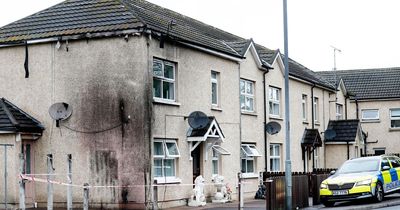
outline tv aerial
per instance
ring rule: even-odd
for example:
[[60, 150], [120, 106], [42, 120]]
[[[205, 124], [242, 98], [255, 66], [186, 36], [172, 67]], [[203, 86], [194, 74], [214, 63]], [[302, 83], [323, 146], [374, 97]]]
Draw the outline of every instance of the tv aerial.
[[267, 123], [265, 128], [267, 133], [271, 135], [273, 135], [279, 133], [281, 129], [281, 125], [278, 122], [272, 121], [268, 123]]
[[190, 114], [188, 117], [188, 122], [191, 128], [194, 129], [200, 129], [204, 128], [208, 125], [209, 121], [209, 120], [208, 116], [204, 113], [200, 111], [195, 111], [191, 113]]
[[334, 139], [336, 136], [336, 131], [332, 129], [327, 129], [325, 132], [325, 139], [330, 140]]
[[52, 118], [52, 119], [56, 120], [56, 127], [59, 127], [59, 124], [60, 120], [64, 120], [70, 117], [72, 113], [72, 107], [68, 104], [63, 102], [61, 103], [56, 103], [50, 106], [49, 111], [49, 113]]

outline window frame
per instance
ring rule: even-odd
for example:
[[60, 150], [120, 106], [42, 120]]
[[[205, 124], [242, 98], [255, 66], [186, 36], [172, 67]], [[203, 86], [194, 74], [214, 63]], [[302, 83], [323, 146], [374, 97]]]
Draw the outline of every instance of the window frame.
[[[282, 155], [281, 148], [281, 144], [270, 144], [270, 171], [274, 172], [278, 172], [281, 171], [281, 153]], [[275, 162], [272, 160], [278, 160], [279, 165], [277, 166], [279, 166], [278, 170], [275, 170], [272, 163]], [[271, 152], [271, 148], [272, 146], [272, 151], [273, 151], [276, 151], [275, 148], [279, 148], [277, 150], [279, 154], [277, 155], [276, 156], [275, 152], [274, 153], [273, 155]]]
[[[276, 87], [272, 86], [269, 86], [268, 92], [269, 110], [269, 115], [273, 117], [280, 117], [281, 115], [281, 88]], [[272, 112], [276, 109], [273, 109], [276, 104], [278, 108], [278, 114]], [[273, 96], [277, 96], [276, 98]], [[277, 92], [276, 93], [276, 94], [273, 93]]]
[[[219, 165], [220, 161], [219, 158], [220, 160], [220, 154], [213, 149], [212, 152], [212, 168], [211, 172], [212, 176], [215, 176], [219, 174], [220, 173], [220, 169]], [[217, 162], [216, 163], [216, 164], [213, 163]], [[217, 173], [214, 172], [216, 171]]]
[[392, 121], [400, 121], [400, 115], [398, 116], [394, 116], [393, 118], [392, 113], [392, 111], [395, 110], [400, 112], [400, 108], [392, 108], [390, 109], [389, 110], [390, 126], [390, 128], [399, 129], [400, 129], [400, 126], [396, 127], [396, 125], [394, 128]]
[[314, 123], [318, 123], [319, 121], [319, 99], [318, 97], [314, 97], [313, 99], [314, 113], [313, 112], [314, 118]]
[[[380, 120], [380, 116], [379, 109], [361, 109], [361, 121], [365, 121], [363, 122], [370, 121], [378, 121]], [[368, 111], [376, 111], [377, 115], [376, 113], [376, 118], [364, 118], [364, 113]]]
[[[180, 153], [179, 148], [177, 142], [177, 140], [156, 138], [153, 142], [153, 165], [154, 177], [155, 179], [163, 181], [168, 179], [171, 180], [177, 177], [177, 162], [180, 157]], [[167, 160], [173, 160], [173, 165], [174, 169], [173, 174], [172, 176], [166, 176], [165, 172], [166, 172], [165, 168], [166, 166], [165, 161]], [[169, 154], [167, 143], [173, 143], [175, 146], [178, 154], [174, 155]], [[161, 160], [161, 176], [156, 176], [155, 169], [156, 164], [155, 163], [156, 160]], [[154, 154], [155, 143], [161, 143], [162, 150], [162, 154], [158, 155]], [[167, 182], [169, 181], [164, 181]]]
[[[220, 105], [220, 80], [220, 73], [216, 71], [212, 70], [211, 71], [211, 104], [212, 106], [219, 107]], [[213, 88], [213, 84], [216, 84], [216, 88], [215, 92], [216, 96], [216, 103], [214, 103], [213, 98], [213, 93], [214, 95]], [[213, 73], [215, 76], [215, 78], [213, 78]]]
[[[243, 143], [245, 144], [241, 144], [241, 162], [242, 162], [241, 166], [241, 170], [243, 174], [248, 175], [252, 175], [256, 174], [256, 157], [261, 157], [261, 154], [256, 147], [256, 144], [255, 144]], [[249, 167], [248, 167], [250, 160], [252, 163], [252, 167], [253, 171], [249, 171]], [[247, 151], [242, 147], [245, 147], [249, 149], [249, 151]], [[244, 166], [243, 164], [243, 160], [245, 164]], [[247, 152], [249, 152], [250, 150], [251, 154]]]
[[[153, 75], [153, 98], [156, 99], [164, 101], [172, 102], [176, 102], [177, 95], [176, 92], [177, 81], [176, 76], [176, 63], [170, 61], [157, 58], [153, 58], [152, 77]], [[164, 97], [164, 89], [163, 91], [164, 86], [164, 82], [172, 83], [173, 87], [173, 97], [172, 99]], [[159, 80], [161, 81], [160, 92], [160, 96], [162, 97], [156, 97], [155, 95], [154, 84], [155, 84], [154, 80]], [[165, 77], [165, 65], [172, 66], [173, 74], [173, 79]], [[156, 63], [160, 63], [162, 67], [161, 71], [163, 76], [155, 75], [154, 70], [154, 64]]]
[[315, 147], [313, 151], [314, 161], [314, 166], [315, 168], [319, 168], [319, 162], [320, 164], [319, 157], [319, 147]]
[[304, 122], [308, 121], [307, 108], [308, 108], [307, 99], [308, 98], [306, 94], [302, 94], [302, 118]]
[[[250, 112], [254, 112], [256, 111], [255, 106], [255, 82], [250, 80], [242, 79], [240, 79], [239, 90], [240, 88], [240, 105], [241, 111]], [[246, 102], [248, 98], [253, 100], [252, 106], [248, 109], [246, 109]], [[251, 85], [251, 92], [253, 93], [248, 93], [247, 90], [247, 88], [250, 83]], [[243, 82], [244, 84], [244, 92], [242, 92], [241, 87], [241, 83]], [[243, 107], [242, 105], [242, 96], [244, 99], [243, 103], [244, 105]]]
[[343, 118], [343, 105], [338, 103], [336, 103], [336, 120], [342, 120]]

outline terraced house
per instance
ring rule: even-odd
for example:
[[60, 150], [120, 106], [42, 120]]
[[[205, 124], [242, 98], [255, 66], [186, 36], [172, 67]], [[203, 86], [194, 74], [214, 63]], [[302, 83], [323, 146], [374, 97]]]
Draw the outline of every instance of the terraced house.
[[[192, 192], [194, 178], [201, 174], [205, 180], [205, 195], [210, 201], [214, 191], [212, 178], [220, 174], [233, 191], [232, 199], [237, 199], [237, 173], [241, 172], [246, 181], [244, 188], [246, 197], [253, 197], [258, 187], [259, 172], [267, 171], [284, 171], [284, 131], [272, 135], [266, 132], [267, 123], [276, 122], [284, 129], [284, 103], [290, 103], [291, 115], [291, 144], [293, 171], [310, 171], [314, 168], [323, 168], [330, 164], [329, 153], [324, 141], [324, 132], [331, 123], [336, 123], [336, 116], [344, 110], [338, 104], [347, 103], [343, 90], [337, 92], [336, 87], [319, 75], [293, 60], [290, 60], [290, 102], [284, 101], [284, 68], [279, 50], [271, 50], [254, 42], [142, 0], [69, 0], [0, 28], [0, 142], [15, 145], [8, 150], [8, 201], [16, 205], [19, 201], [19, 174], [25, 174], [25, 202], [30, 206], [46, 206], [48, 196], [46, 174], [57, 183], [70, 183], [71, 179], [66, 177], [72, 168], [72, 199], [75, 206], [82, 205], [82, 185], [88, 183], [90, 187], [90, 206], [108, 208], [150, 208], [156, 205], [164, 207], [185, 205]], [[67, 189], [64, 185], [53, 184], [54, 206], [66, 206]], [[49, 109], [53, 104], [60, 103], [73, 114], [58, 121], [50, 117]], [[360, 148], [363, 140], [356, 120], [352, 146]], [[157, 194], [152, 190], [155, 180], [159, 185]], [[208, 117], [195, 118], [203, 112]], [[359, 155], [351, 152], [350, 157]]]

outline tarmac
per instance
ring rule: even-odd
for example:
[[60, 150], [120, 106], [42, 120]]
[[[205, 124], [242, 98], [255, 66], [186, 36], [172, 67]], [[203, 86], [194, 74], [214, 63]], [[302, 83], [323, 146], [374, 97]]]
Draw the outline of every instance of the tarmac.
[[[310, 199], [310, 207], [302, 208], [297, 208], [304, 210], [317, 210], [321, 209], [326, 210], [365, 210], [381, 208], [395, 206], [399, 206], [400, 210], [400, 193], [394, 193], [396, 194], [387, 195], [381, 203], [375, 203], [370, 200], [359, 200], [347, 202], [339, 202], [333, 207], [325, 207], [321, 204], [317, 205], [312, 205], [312, 199]], [[216, 210], [239, 209], [239, 203], [236, 201], [228, 203], [222, 204], [207, 203], [206, 206], [200, 207], [195, 207], [183, 206], [171, 208], [166, 208], [169, 210], [206, 210], [204, 209]], [[244, 208], [241, 210], [266, 210], [266, 205], [265, 200], [246, 200], [244, 203]]]

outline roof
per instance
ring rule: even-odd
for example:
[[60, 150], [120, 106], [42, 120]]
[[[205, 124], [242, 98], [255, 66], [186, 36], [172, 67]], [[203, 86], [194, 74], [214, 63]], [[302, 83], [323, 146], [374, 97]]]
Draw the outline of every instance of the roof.
[[[0, 28], [0, 45], [16, 44], [20, 44], [26, 41], [41, 39], [66, 39], [74, 37], [77, 39], [84, 39], [99, 36], [98, 34], [105, 33], [107, 36], [133, 33], [132, 30], [143, 32], [151, 31], [153, 37], [161, 39], [163, 37], [168, 41], [176, 42], [198, 46], [213, 50], [227, 55], [239, 58], [243, 58], [244, 54], [253, 40], [243, 38], [173, 11], [143, 0], [68, 0], [54, 6], [7, 25]], [[330, 84], [326, 82], [312, 71], [292, 60], [290, 62], [290, 74], [306, 81], [320, 85], [327, 88], [332, 88]], [[272, 50], [258, 44], [254, 43], [254, 46], [263, 66], [267, 67], [271, 66], [279, 54], [279, 50]]]
[[360, 125], [360, 121], [358, 120], [330, 120], [328, 124], [327, 130], [334, 130], [336, 134], [332, 139], [327, 139], [325, 135], [325, 142], [355, 142], [356, 138], [358, 134]]
[[[360, 100], [375, 99], [381, 99], [400, 98], [400, 67], [395, 68], [387, 68], [365, 69], [349, 70], [331, 71], [327, 71], [317, 72], [318, 75], [322, 76], [332, 84], [335, 84], [335, 73], [338, 81], [342, 79], [347, 91], [350, 92], [350, 95], [354, 95]], [[351, 99], [355, 99], [355, 96], [351, 96]], [[339, 82], [336, 82], [337, 85]]]
[[0, 131], [16, 133], [17, 132], [36, 133], [40, 133], [44, 130], [44, 126], [37, 120], [26, 113], [16, 106], [10, 102], [3, 98], [0, 98]]
[[301, 144], [303, 147], [313, 147], [315, 146], [320, 147], [322, 146], [322, 142], [320, 134], [318, 130], [319, 129], [305, 129], [303, 135], [302, 139]]
[[207, 118], [209, 119], [209, 120], [207, 125], [205, 127], [197, 129], [189, 128], [189, 130], [187, 136], [188, 137], [202, 137], [206, 135], [207, 135], [207, 131], [209, 131], [210, 127], [213, 123], [215, 120], [215, 124], [218, 128], [221, 133], [220, 132], [222, 138], [224, 138], [224, 134], [223, 134], [222, 130], [219, 125], [215, 118], [216, 117], [211, 116]]

